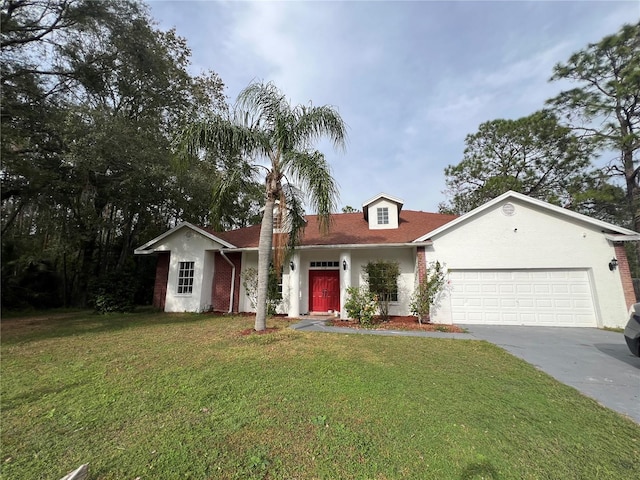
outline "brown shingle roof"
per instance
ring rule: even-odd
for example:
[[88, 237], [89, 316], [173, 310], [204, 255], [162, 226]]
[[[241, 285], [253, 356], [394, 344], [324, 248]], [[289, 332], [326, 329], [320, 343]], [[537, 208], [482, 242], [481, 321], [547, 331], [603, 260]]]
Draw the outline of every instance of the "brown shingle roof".
[[[322, 235], [318, 229], [318, 217], [314, 215], [306, 215], [307, 224], [300, 245], [307, 246], [320, 245], [381, 244], [408, 243], [433, 230], [457, 218], [458, 216], [407, 210], [402, 210], [400, 214], [399, 227], [395, 229], [370, 230], [368, 224], [364, 219], [362, 213], [349, 213], [333, 214], [331, 229], [327, 235]], [[225, 232], [210, 232], [218, 237], [240, 248], [258, 247], [260, 225]]]

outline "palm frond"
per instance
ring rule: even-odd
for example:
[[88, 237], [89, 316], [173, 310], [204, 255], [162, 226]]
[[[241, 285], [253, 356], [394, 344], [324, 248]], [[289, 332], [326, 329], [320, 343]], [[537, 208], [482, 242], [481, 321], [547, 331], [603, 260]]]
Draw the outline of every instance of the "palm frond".
[[279, 118], [291, 110], [289, 103], [286, 97], [273, 83], [253, 82], [239, 93], [236, 103], [237, 107], [260, 119], [260, 127], [264, 129], [269, 129], [273, 128]]
[[269, 140], [267, 135], [254, 125], [248, 126], [238, 122], [238, 115], [228, 116], [217, 115], [198, 122], [187, 125], [182, 131], [175, 146], [177, 165], [182, 168], [187, 168], [194, 161], [205, 156], [215, 160], [224, 157], [265, 155], [269, 148]]
[[304, 203], [304, 192], [293, 184], [285, 183], [282, 189], [282, 194], [285, 199], [287, 207], [287, 217], [288, 235], [287, 256], [299, 245], [306, 226]]
[[283, 156], [283, 170], [290, 173], [292, 181], [305, 192], [310, 206], [317, 212], [319, 219], [319, 225], [321, 232], [326, 233], [330, 230], [331, 213], [337, 211], [338, 187], [331, 174], [331, 169], [323, 154], [318, 151], [293, 151]]
[[295, 110], [296, 121], [294, 123], [295, 126], [290, 135], [296, 139], [296, 148], [305, 149], [312, 148], [315, 142], [325, 137], [329, 139], [337, 150], [343, 150], [346, 148], [347, 136], [347, 127], [335, 108], [328, 106], [322, 106], [317, 107], [311, 106], [298, 106]]
[[214, 183], [212, 193], [212, 201], [210, 210], [212, 226], [215, 230], [221, 231], [228, 227], [223, 222], [226, 212], [233, 210], [233, 206], [238, 200], [238, 193], [246, 189], [250, 188], [250, 183], [257, 178], [257, 168], [246, 161], [241, 157], [225, 158], [225, 165], [220, 174]]

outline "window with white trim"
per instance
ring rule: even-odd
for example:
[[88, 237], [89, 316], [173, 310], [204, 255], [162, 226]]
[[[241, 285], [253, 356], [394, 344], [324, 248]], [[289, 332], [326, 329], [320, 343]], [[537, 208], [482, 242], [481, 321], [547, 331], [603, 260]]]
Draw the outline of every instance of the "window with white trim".
[[194, 272], [194, 261], [187, 261], [183, 262], [179, 262], [178, 280], [177, 291], [178, 294], [188, 295], [192, 294], [193, 290]]
[[377, 221], [378, 225], [389, 224], [389, 216], [388, 207], [378, 207], [377, 210]]

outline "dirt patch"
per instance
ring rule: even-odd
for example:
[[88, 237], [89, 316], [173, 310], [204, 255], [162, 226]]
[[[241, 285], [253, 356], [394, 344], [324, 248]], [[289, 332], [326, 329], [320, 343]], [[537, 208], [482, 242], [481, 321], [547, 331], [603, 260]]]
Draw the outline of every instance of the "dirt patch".
[[254, 330], [253, 328], [249, 328], [241, 331], [239, 335], [244, 336], [255, 334], [256, 335], [261, 335], [273, 333], [279, 330], [277, 327], [267, 327], [265, 330], [259, 331]]
[[363, 326], [354, 320], [331, 320], [330, 325], [338, 327], [361, 328], [367, 328], [383, 330], [405, 330], [428, 331], [434, 331], [450, 333], [464, 333], [464, 330], [455, 325], [450, 325], [426, 323], [420, 324], [415, 316], [391, 316], [387, 322], [383, 322], [375, 318], [373, 326]]

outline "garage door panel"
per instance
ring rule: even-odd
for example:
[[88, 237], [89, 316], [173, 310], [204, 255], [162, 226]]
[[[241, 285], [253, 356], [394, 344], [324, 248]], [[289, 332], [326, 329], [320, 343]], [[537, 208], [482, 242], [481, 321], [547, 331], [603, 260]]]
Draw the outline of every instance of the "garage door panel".
[[524, 313], [520, 315], [520, 320], [525, 323], [534, 322], [536, 321], [536, 317], [535, 314], [529, 313]]
[[553, 303], [552, 299], [548, 298], [536, 298], [535, 301], [535, 307], [539, 309], [552, 308], [553, 308]]
[[548, 272], [544, 271], [538, 271], [534, 272], [530, 272], [529, 278], [534, 279], [546, 281], [549, 277]]
[[521, 295], [530, 295], [533, 291], [533, 285], [529, 284], [517, 284], [515, 289], [517, 294]]
[[557, 299], [552, 303], [554, 303], [554, 307], [557, 309], [571, 309], [573, 306], [571, 299]]
[[574, 302], [573, 307], [577, 309], [591, 310], [592, 306], [592, 302], [588, 299], [575, 299]]
[[452, 318], [455, 323], [469, 323], [529, 325], [586, 326], [596, 326], [596, 318], [589, 276], [587, 270], [481, 270], [455, 270], [449, 273], [453, 288], [451, 294]]
[[569, 285], [561, 284], [553, 284], [551, 288], [552, 288], [552, 294], [556, 295], [559, 294], [565, 294], [565, 295], [570, 293], [570, 290]]
[[515, 292], [515, 285], [511, 284], [501, 283], [498, 286], [498, 290], [500, 294], [511, 294]]
[[590, 290], [588, 285], [582, 284], [575, 284], [575, 283], [571, 285], [571, 293], [576, 294], [586, 294], [584, 295], [590, 294]]
[[494, 283], [490, 283], [492, 284], [483, 284], [481, 288], [482, 292], [485, 293], [497, 293], [497, 285]]
[[545, 294], [549, 294], [551, 291], [550, 286], [546, 284], [535, 284], [534, 287], [534, 293], [537, 295]]

